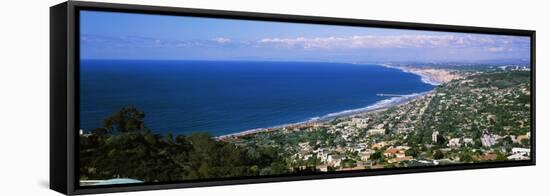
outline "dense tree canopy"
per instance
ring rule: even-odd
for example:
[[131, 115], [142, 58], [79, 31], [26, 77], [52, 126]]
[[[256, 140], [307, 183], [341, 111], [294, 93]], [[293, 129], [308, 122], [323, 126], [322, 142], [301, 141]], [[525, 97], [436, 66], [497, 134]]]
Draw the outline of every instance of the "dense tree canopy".
[[217, 140], [205, 132], [201, 132], [190, 135], [179, 135], [175, 137], [171, 134], [161, 135], [151, 133], [146, 127], [143, 120], [144, 113], [132, 107], [125, 107], [104, 120], [104, 127], [94, 129], [92, 134], [80, 136], [80, 179], [87, 179], [133, 178], [148, 182], [163, 181], [174, 181], [215, 178], [283, 174], [289, 172], [287, 165], [276, 148], [251, 145], [245, 146], [237, 146], [233, 144]]

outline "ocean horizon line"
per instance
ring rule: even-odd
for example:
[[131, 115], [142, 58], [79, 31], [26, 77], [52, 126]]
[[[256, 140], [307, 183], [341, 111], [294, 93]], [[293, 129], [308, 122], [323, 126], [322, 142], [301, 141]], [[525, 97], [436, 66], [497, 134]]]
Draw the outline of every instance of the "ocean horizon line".
[[[246, 59], [242, 58], [228, 59], [164, 59], [149, 59], [127, 58], [81, 58], [80, 61], [110, 61], [108, 60], [117, 61], [221, 61], [244, 62], [301, 62], [324, 63], [338, 63], [361, 64], [386, 64], [390, 63], [409, 64], [414, 67], [418, 64], [446, 64], [451, 63], [455, 64], [459, 63], [474, 64], [493, 64], [497, 65], [504, 64], [517, 64], [520, 59], [485, 59], [473, 61], [468, 60], [450, 61], [437, 61], [426, 59], [428, 60], [411, 61], [389, 60], [377, 60], [373, 61], [365, 60], [341, 60], [337, 61], [327, 60], [318, 60], [296, 59], [292, 60], [286, 59]], [[507, 61], [505, 62], [492, 63], [492, 61]], [[525, 62], [525, 65], [530, 66], [530, 63]], [[518, 63], [523, 65], [524, 63]]]
[[[428, 83], [423, 77], [423, 75], [402, 70], [395, 67], [384, 66], [384, 64], [376, 63], [356, 63], [338, 63], [336, 64], [341, 64], [370, 67], [377, 67], [395, 70], [398, 72], [409, 74], [408, 78], [412, 81], [416, 80], [420, 83], [429, 84], [423, 89], [416, 89], [416, 87], [406, 90], [400, 97], [380, 98], [382, 97], [377, 98], [371, 103], [367, 102], [363, 106], [355, 104], [351, 107], [345, 108], [333, 108], [334, 110], [325, 110], [324, 113], [314, 113], [310, 116], [304, 115], [299, 118], [289, 119], [294, 117], [285, 116], [282, 118], [273, 120], [273, 122], [269, 123], [267, 121], [263, 123], [256, 123], [260, 121], [255, 121], [246, 126], [242, 126], [243, 129], [239, 129], [239, 125], [230, 124], [230, 126], [225, 127], [223, 131], [208, 131], [210, 133], [215, 137], [223, 137], [223, 136], [239, 134], [257, 130], [288, 126], [295, 124], [300, 124], [331, 119], [356, 114], [376, 110], [393, 106], [433, 90], [435, 85]], [[180, 131], [176, 131], [172, 128], [164, 129], [164, 125], [156, 123], [155, 124], [151, 124], [154, 132], [162, 133], [170, 130], [174, 133], [179, 133], [186, 135], [193, 132], [184, 129]], [[391, 90], [394, 88], [386, 89], [384, 88], [372, 91], [372, 95], [367, 95], [373, 97], [379, 93], [398, 93]], [[97, 110], [83, 111], [80, 112], [94, 112], [94, 114], [86, 114], [93, 116], [99, 116], [95, 113], [106, 113], [105, 110]], [[223, 128], [223, 126], [213, 124], [211, 125], [203, 125], [205, 126]], [[303, 62], [306, 63], [336, 63], [334, 62]], [[225, 62], [223, 61], [212, 60], [214, 61], [202, 61], [205, 62]], [[263, 124], [267, 126], [248, 126], [254, 124], [259, 125]], [[106, 66], [108, 62], [97, 62]], [[267, 61], [246, 61], [249, 62], [269, 62]], [[175, 124], [180, 123], [172, 120], [170, 123]], [[412, 79], [412, 75], [417, 76], [417, 79]], [[149, 64], [153, 63], [157, 60], [151, 60]], [[288, 62], [291, 63], [302, 63], [300, 62]], [[194, 61], [192, 60], [183, 60], [186, 61]], [[241, 61], [232, 61], [235, 62], [243, 62]], [[162, 60], [166, 62], [170, 60]], [[89, 127], [81, 127], [84, 128], [91, 128]], [[280, 61], [273, 61], [277, 63]], [[213, 130], [219, 130], [217, 129], [210, 129]]]
[[222, 59], [224, 60], [212, 59], [80, 59], [80, 61], [162, 61], [167, 62], [182, 61], [186, 61], [193, 62], [191, 61], [202, 62], [221, 62], [225, 61], [230, 62], [271, 62], [294, 63], [323, 63], [332, 64], [330, 63], [339, 64], [364, 65], [365, 66], [380, 66], [393, 69], [397, 69], [406, 73], [409, 73], [420, 76], [422, 82], [433, 86], [437, 86], [442, 83], [434, 81], [431, 77], [424, 74], [415, 73], [398, 67], [392, 66], [385, 62], [366, 62], [360, 61], [362, 62], [355, 61], [351, 62], [337, 61], [310, 61], [280, 60], [237, 60], [229, 59], [231, 60]]

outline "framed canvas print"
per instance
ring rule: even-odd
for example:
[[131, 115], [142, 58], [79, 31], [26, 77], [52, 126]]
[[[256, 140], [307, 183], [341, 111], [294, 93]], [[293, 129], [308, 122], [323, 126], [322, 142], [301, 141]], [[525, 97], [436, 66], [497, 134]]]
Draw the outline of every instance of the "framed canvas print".
[[51, 7], [51, 29], [51, 73], [50, 188], [65, 194], [81, 194], [331, 178], [532, 165], [535, 161], [535, 31], [288, 15], [70, 1]]

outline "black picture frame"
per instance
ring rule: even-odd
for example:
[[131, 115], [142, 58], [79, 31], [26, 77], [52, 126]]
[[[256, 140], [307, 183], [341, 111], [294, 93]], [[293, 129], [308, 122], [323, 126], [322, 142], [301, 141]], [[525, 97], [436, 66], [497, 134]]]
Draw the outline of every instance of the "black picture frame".
[[[50, 12], [50, 188], [67, 195], [166, 189], [226, 185], [289, 181], [349, 177], [444, 171], [536, 165], [535, 124], [535, 58], [535, 31], [526, 30], [478, 27], [447, 25], [416, 23], [325, 17], [275, 14], [183, 8], [120, 4], [72, 1], [68, 1], [51, 7]], [[387, 28], [455, 32], [507, 35], [527, 36], [531, 38], [531, 160], [448, 165], [354, 171], [322, 174], [277, 176], [260, 177], [165, 183], [153, 183], [80, 187], [78, 181], [79, 172], [78, 161], [78, 135], [79, 95], [79, 10], [94, 10], [169, 15], [255, 20], [289, 22]]]

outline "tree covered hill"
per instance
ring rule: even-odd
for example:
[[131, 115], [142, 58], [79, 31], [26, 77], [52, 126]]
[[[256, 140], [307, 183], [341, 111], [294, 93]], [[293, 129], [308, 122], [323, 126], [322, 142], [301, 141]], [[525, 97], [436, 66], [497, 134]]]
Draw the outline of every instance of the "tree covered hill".
[[152, 133], [143, 123], [144, 113], [132, 107], [125, 107], [104, 120], [104, 126], [93, 130], [91, 134], [84, 134], [80, 136], [79, 150], [80, 166], [80, 180], [87, 180], [122, 178], [130, 178], [137, 179], [147, 182], [161, 182], [234, 177], [284, 174], [290, 172], [283, 159], [279, 154], [280, 150], [272, 147], [260, 147], [252, 145], [244, 146], [237, 146], [233, 144], [216, 140], [205, 132], [201, 132], [186, 136], [182, 135], [174, 136], [172, 134], [162, 135]]

